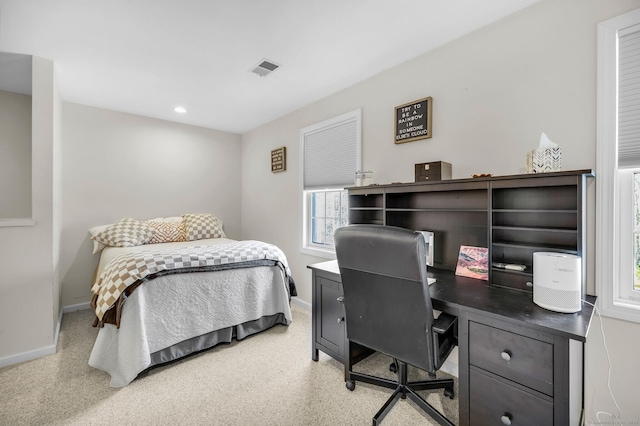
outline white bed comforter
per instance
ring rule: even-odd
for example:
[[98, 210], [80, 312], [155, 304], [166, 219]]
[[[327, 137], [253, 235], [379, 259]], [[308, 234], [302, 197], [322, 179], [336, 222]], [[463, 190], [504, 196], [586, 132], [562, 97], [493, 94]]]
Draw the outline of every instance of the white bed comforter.
[[[289, 302], [288, 281], [282, 269], [277, 266], [262, 266], [249, 268], [205, 272], [176, 274], [161, 276], [138, 287], [122, 305], [120, 330], [110, 323], [99, 330], [88, 364], [111, 374], [111, 387], [122, 387], [127, 385], [140, 373], [151, 365], [151, 354], [185, 340], [217, 330], [251, 321], [266, 316], [283, 313], [288, 322], [292, 320]], [[129, 250], [139, 251], [144, 250], [145, 246], [128, 248], [105, 248], [98, 269], [98, 275], [109, 260]], [[224, 244], [234, 241], [228, 239], [198, 240], [199, 244]], [[181, 243], [166, 243], [180, 247], [193, 245], [193, 241]]]

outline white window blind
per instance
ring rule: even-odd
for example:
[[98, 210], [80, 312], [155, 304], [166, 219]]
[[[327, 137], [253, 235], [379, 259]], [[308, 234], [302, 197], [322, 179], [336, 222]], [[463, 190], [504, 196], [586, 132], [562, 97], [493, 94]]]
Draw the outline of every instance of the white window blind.
[[619, 31], [618, 62], [618, 165], [622, 167], [629, 166], [640, 166], [640, 24]]
[[303, 190], [331, 189], [342, 188], [354, 185], [355, 172], [359, 169], [360, 145], [360, 109], [301, 130], [303, 149]]

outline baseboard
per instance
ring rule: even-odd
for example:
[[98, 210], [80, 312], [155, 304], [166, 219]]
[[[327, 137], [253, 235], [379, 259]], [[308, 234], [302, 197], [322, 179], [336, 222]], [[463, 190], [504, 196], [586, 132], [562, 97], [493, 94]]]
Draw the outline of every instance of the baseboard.
[[56, 353], [60, 330], [63, 311], [61, 308], [58, 318], [54, 335], [53, 343], [50, 345], [24, 352], [0, 358], [0, 368], [32, 360]]
[[0, 358], [0, 368], [36, 359], [45, 356], [54, 354], [57, 350], [62, 318], [64, 313], [72, 312], [86, 309], [90, 309], [90, 302], [66, 306], [60, 310], [53, 341], [51, 345], [12, 355]]
[[63, 308], [63, 312], [66, 313], [73, 312], [81, 310], [89, 309], [91, 308], [90, 303], [91, 302], [84, 302], [86, 303], [81, 303], [72, 305], [64, 306]]
[[311, 311], [312, 307], [311, 304], [306, 302], [302, 300], [297, 297], [292, 297], [291, 300], [292, 303], [302, 307], [310, 311]]
[[439, 370], [444, 372], [455, 377], [459, 377], [459, 372], [458, 365], [453, 363], [449, 361], [445, 361], [442, 365]]

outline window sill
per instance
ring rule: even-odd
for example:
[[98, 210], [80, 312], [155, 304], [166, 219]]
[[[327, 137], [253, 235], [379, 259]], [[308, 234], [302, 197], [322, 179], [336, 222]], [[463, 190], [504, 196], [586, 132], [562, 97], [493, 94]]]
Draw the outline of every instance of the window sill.
[[12, 218], [10, 219], [0, 219], [0, 227], [28, 227], [36, 225], [36, 220], [29, 218]]
[[335, 250], [324, 249], [313, 247], [301, 247], [301, 253], [314, 256], [319, 257], [330, 259], [336, 259]]

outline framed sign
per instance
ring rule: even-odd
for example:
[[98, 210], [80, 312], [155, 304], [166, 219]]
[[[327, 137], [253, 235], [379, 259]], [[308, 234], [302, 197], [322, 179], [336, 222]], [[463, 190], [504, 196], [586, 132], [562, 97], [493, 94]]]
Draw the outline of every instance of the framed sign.
[[433, 102], [431, 97], [427, 97], [422, 99], [399, 106], [395, 108], [395, 144], [405, 143], [432, 137], [432, 106]]
[[271, 172], [274, 173], [284, 171], [286, 170], [286, 147], [281, 147], [271, 151]]

